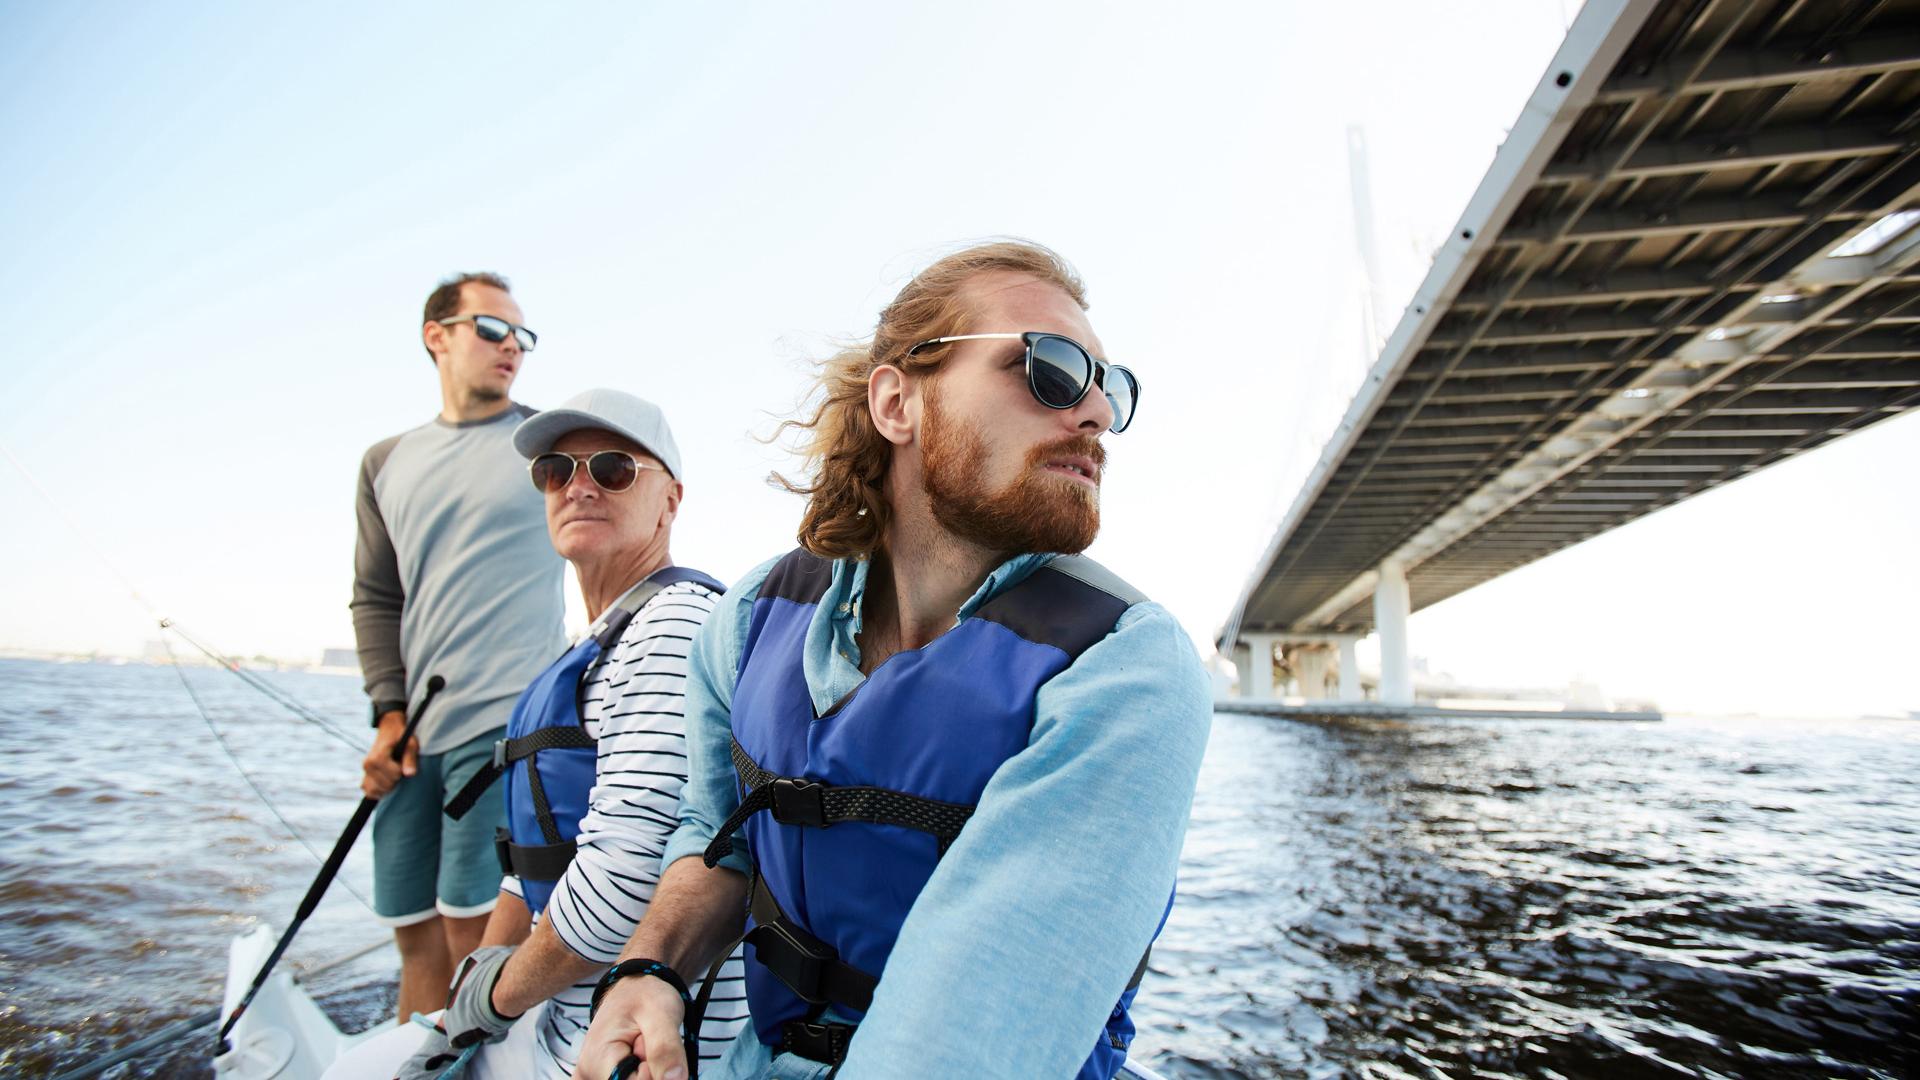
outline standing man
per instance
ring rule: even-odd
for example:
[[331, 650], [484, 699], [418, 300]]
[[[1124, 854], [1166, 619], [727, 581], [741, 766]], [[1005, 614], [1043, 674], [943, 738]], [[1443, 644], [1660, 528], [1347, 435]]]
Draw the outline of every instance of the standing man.
[[[502, 277], [483, 271], [450, 278], [429, 294], [421, 339], [438, 372], [443, 408], [431, 422], [373, 445], [363, 457], [358, 483], [353, 613], [358, 651], [377, 734], [363, 765], [363, 791], [380, 800], [373, 818], [375, 916], [394, 929], [402, 963], [398, 1008], [400, 1018], [440, 1008], [455, 965], [477, 946], [495, 902], [500, 879], [493, 832], [505, 822], [498, 790], [458, 822], [445, 819], [440, 808], [490, 757], [518, 695], [564, 646], [562, 562], [548, 542], [541, 495], [529, 487], [511, 436], [532, 410], [509, 399], [511, 384], [536, 340]], [[409, 706], [433, 674], [447, 681], [396, 765], [389, 756], [402, 734]]]
[[655, 902], [602, 984], [577, 1076], [601, 1080], [629, 1053], [642, 1058], [654, 1080], [685, 1080], [680, 1026], [698, 978], [747, 924], [750, 1028], [708, 1077], [885, 1078], [921, 1075], [1112, 1078], [1134, 1033], [1128, 1013], [1148, 947], [1165, 917], [1210, 718], [1210, 689], [1191, 643], [1170, 614], [1079, 553], [1097, 535], [1105, 434], [1129, 425], [1139, 392], [1131, 372], [1105, 364], [1076, 275], [1050, 250], [1003, 242], [956, 253], [923, 270], [882, 314], [871, 344], [825, 362], [820, 408], [798, 426], [810, 436], [800, 549], [763, 565], [730, 590], [697, 636], [686, 693], [690, 772]]

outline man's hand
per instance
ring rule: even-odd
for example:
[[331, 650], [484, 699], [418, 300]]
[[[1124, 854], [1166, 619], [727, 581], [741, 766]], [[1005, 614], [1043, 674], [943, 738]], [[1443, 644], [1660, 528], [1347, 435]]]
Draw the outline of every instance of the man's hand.
[[383, 714], [379, 719], [373, 744], [363, 762], [363, 792], [367, 798], [381, 798], [395, 787], [402, 778], [415, 775], [418, 770], [418, 737], [409, 737], [402, 759], [398, 762], [392, 761], [392, 752], [405, 730], [407, 717], [402, 710], [393, 710]]
[[448, 1033], [453, 1046], [462, 1049], [476, 1042], [495, 1042], [504, 1036], [518, 1016], [503, 1016], [493, 1007], [492, 996], [502, 970], [516, 950], [510, 946], [488, 946], [476, 949], [463, 962], [454, 982], [448, 1005], [442, 1016], [441, 1025]]
[[504, 1036], [517, 1018], [501, 1016], [491, 1003], [492, 992], [502, 970], [515, 950], [509, 946], [488, 946], [477, 949], [463, 962], [451, 988], [449, 1002], [436, 1028], [430, 1031], [418, 1050], [402, 1066], [396, 1080], [433, 1080], [458, 1058], [465, 1048], [474, 1044], [496, 1042]]
[[416, 1052], [401, 1065], [395, 1080], [436, 1080], [459, 1056], [461, 1052], [453, 1049], [444, 1030], [437, 1027], [427, 1031], [425, 1038]]
[[682, 1039], [685, 1004], [676, 990], [660, 978], [640, 976], [620, 980], [606, 992], [585, 1037], [574, 1076], [576, 1080], [607, 1080], [617, 1065], [630, 1055], [638, 1057], [644, 1065], [634, 1075], [635, 1080], [687, 1080], [688, 1070]]

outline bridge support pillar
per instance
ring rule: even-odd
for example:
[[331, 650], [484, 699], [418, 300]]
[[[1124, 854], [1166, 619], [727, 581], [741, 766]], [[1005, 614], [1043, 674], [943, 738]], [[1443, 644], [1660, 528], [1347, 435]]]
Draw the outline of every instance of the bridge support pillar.
[[1298, 691], [1302, 698], [1308, 701], [1328, 700], [1333, 696], [1330, 684], [1333, 680], [1332, 664], [1334, 652], [1325, 642], [1317, 642], [1296, 644], [1289, 649], [1289, 661], [1298, 685]]
[[1378, 569], [1379, 579], [1374, 595], [1375, 624], [1380, 637], [1381, 661], [1380, 700], [1386, 704], [1411, 705], [1414, 701], [1406, 625], [1410, 610], [1410, 592], [1404, 568], [1392, 561], [1381, 564]]
[[1357, 639], [1352, 637], [1342, 637], [1339, 641], [1338, 684], [1338, 699], [1342, 701], [1359, 701], [1365, 699], [1361, 685], [1356, 652]]
[[1246, 652], [1237, 647], [1235, 651], [1235, 660], [1240, 680], [1240, 696], [1250, 699], [1272, 699], [1276, 697], [1274, 682], [1274, 653], [1277, 637], [1266, 634], [1248, 634], [1241, 637]]

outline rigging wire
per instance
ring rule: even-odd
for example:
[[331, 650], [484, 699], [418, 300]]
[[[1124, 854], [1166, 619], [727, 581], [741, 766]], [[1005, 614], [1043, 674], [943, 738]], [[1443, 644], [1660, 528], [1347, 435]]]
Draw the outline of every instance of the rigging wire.
[[[170, 630], [210, 659], [302, 721], [315, 726], [357, 754], [366, 748], [320, 714], [256, 674], [243, 669], [237, 661], [209, 647], [161, 612], [118, 567], [39, 482], [4, 442], [0, 442], [0, 451], [53, 512], [108, 571], [118, 578], [133, 600], [155, 618], [163, 632], [160, 641], [175, 674], [221, 750], [250, 789], [279, 824], [316, 862], [324, 866], [326, 860], [282, 813], [245, 768], [215, 723], [180, 663], [165, 632]], [[220, 1011], [217, 1007], [180, 1022], [79, 1069], [64, 1072], [59, 1080], [88, 1080], [125, 1061], [219, 1021]], [[359, 957], [391, 941], [384, 940], [316, 968], [306, 974], [316, 974]], [[370, 913], [374, 910], [370, 901], [343, 876], [334, 879]]]
[[297, 718], [318, 727], [333, 738], [357, 753], [364, 753], [367, 748], [343, 732], [334, 724], [313, 710], [305, 706], [255, 673], [242, 669], [237, 660], [219, 653], [190, 635], [173, 618], [159, 617], [158, 624], [164, 630], [171, 630], [217, 664], [239, 677], [244, 682], [280, 705]]
[[[280, 824], [316, 862], [325, 865], [325, 857], [314, 849], [300, 832], [281, 813], [265, 792], [246, 770], [217, 726], [174, 655], [170, 644], [163, 636], [161, 640], [175, 673], [212, 734], [216, 743], [260, 801]], [[373, 913], [373, 905], [347, 879], [341, 877], [335, 879], [369, 911]]]
[[[56, 1075], [51, 1080], [91, 1080], [116, 1066], [140, 1057], [150, 1051], [174, 1042], [199, 1030], [219, 1023], [223, 1011], [215, 1005], [86, 1064]], [[294, 982], [301, 983], [394, 944], [390, 936], [372, 942], [352, 952], [314, 966], [300, 968], [293, 976]]]
[[235, 659], [219, 653], [190, 635], [174, 620], [164, 615], [107, 555], [51, 495], [4, 442], [0, 442], [0, 455], [4, 455], [41, 499], [107, 570], [117, 577], [135, 602], [156, 619], [163, 631], [171, 630], [219, 665], [290, 712], [297, 718], [317, 726], [357, 753], [364, 753], [367, 746], [342, 732], [317, 712], [301, 703], [253, 673], [244, 670]]

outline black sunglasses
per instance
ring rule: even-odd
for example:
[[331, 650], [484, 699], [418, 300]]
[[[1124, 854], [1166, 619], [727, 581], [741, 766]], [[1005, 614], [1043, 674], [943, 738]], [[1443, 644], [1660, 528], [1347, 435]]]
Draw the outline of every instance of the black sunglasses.
[[524, 353], [535, 350], [538, 337], [536, 333], [525, 327], [514, 324], [495, 316], [487, 315], [461, 315], [438, 320], [442, 326], [471, 321], [477, 335], [483, 340], [490, 343], [498, 343], [505, 340], [509, 333], [513, 335]]
[[1049, 408], [1064, 410], [1076, 407], [1095, 384], [1100, 386], [1110, 406], [1113, 418], [1109, 430], [1119, 434], [1132, 422], [1139, 396], [1139, 380], [1129, 369], [1095, 359], [1085, 347], [1067, 337], [1051, 333], [1027, 332], [955, 335], [923, 341], [906, 351], [909, 357], [930, 346], [969, 340], [1019, 340], [1025, 344], [1025, 361], [1028, 386], [1034, 398]]
[[641, 470], [648, 469], [667, 471], [662, 464], [640, 460], [625, 452], [616, 450], [602, 450], [589, 455], [576, 455], [559, 452], [549, 452], [538, 455], [528, 463], [529, 474], [536, 488], [547, 494], [564, 490], [572, 481], [577, 464], [585, 464], [590, 479], [603, 490], [612, 493], [624, 492], [634, 485]]

